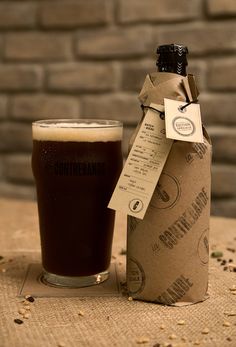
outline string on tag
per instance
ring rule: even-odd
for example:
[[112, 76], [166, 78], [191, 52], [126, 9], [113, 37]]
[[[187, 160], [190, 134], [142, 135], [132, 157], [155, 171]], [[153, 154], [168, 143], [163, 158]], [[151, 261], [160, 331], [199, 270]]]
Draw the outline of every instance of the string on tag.
[[179, 110], [183, 112], [183, 110], [191, 104], [193, 103], [197, 103], [198, 101], [198, 99], [194, 100], [193, 100], [184, 105], [179, 107]]
[[[149, 106], [148, 106], [141, 104], [141, 107], [144, 114], [144, 110], [147, 108], [159, 113], [160, 118], [163, 120], [165, 119], [165, 113], [153, 107]], [[193, 100], [189, 102], [184, 105], [179, 107], [179, 110], [182, 112], [184, 112], [185, 108], [187, 108], [190, 104], [195, 103], [199, 102], [198, 101], [198, 99], [194, 99], [196, 100]]]
[[153, 107], [149, 106], [148, 106], [141, 104], [141, 107], [144, 113], [144, 109], [145, 109], [147, 108], [159, 113], [160, 118], [161, 118], [163, 121], [165, 117], [164, 112], [161, 111]]

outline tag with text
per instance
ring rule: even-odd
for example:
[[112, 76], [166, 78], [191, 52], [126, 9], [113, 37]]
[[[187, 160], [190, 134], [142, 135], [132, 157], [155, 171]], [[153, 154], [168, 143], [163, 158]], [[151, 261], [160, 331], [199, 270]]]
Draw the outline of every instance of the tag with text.
[[[165, 127], [165, 121], [160, 116], [160, 112], [150, 109], [149, 108], [143, 120], [128, 157], [113, 194], [109, 203], [108, 207], [112, 209], [121, 211], [127, 214], [138, 218], [143, 219], [156, 186], [171, 148], [173, 142], [174, 141], [166, 138]], [[164, 110], [163, 106], [152, 104], [150, 106], [162, 112]]]
[[185, 102], [167, 99], [165, 97], [164, 101], [165, 107], [165, 114], [166, 136], [167, 138], [190, 142], [197, 142], [202, 143], [204, 142], [203, 135], [201, 117], [200, 109], [200, 105], [195, 103], [190, 104], [183, 108], [187, 103]]

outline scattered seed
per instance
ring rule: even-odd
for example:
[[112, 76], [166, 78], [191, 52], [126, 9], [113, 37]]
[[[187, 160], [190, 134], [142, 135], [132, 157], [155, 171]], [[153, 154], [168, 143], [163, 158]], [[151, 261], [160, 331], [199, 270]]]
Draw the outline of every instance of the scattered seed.
[[25, 313], [23, 316], [23, 318], [27, 319], [30, 318], [30, 313]]
[[236, 316], [236, 313], [232, 312], [224, 312], [225, 315], [230, 316]]
[[236, 269], [236, 264], [230, 263], [229, 266], [230, 270], [233, 271], [234, 271], [235, 267]]
[[198, 340], [194, 342], [194, 345], [200, 345], [200, 340], [199, 342]]
[[0, 255], [0, 260], [1, 262], [4, 258], [4, 257]]
[[32, 295], [29, 294], [25, 295], [24, 299], [25, 298], [26, 299], [30, 297]]
[[219, 262], [222, 261], [222, 258], [217, 258], [218, 263]]
[[17, 324], [23, 324], [23, 321], [20, 319], [14, 319], [14, 322]]
[[124, 249], [122, 248], [119, 254], [122, 255], [126, 255], [127, 253], [126, 249]]
[[226, 248], [227, 250], [233, 253], [235, 253], [236, 250], [233, 248], [228, 248], [230, 247]]
[[221, 263], [222, 267], [223, 266], [226, 264], [226, 260], [223, 260]]
[[231, 291], [236, 291], [236, 285], [232, 285], [229, 289]]
[[229, 259], [228, 261], [229, 263], [233, 262], [233, 259]]
[[214, 258], [219, 258], [223, 256], [223, 253], [220, 251], [215, 251], [211, 253], [211, 257]]
[[111, 317], [107, 316], [107, 320], [111, 319], [109, 318]]
[[65, 347], [66, 346], [65, 343], [61, 342], [59, 344], [58, 342], [58, 347]]
[[84, 316], [84, 312], [80, 310], [78, 313], [79, 316]]
[[152, 346], [153, 347], [161, 347], [161, 344], [157, 343]]
[[137, 344], [144, 344], [149, 342], [151, 340], [147, 337], [139, 337], [141, 338], [137, 338], [136, 341]]
[[226, 321], [224, 321], [223, 324], [224, 327], [228, 327], [231, 326], [230, 322]]
[[133, 301], [133, 297], [130, 297], [129, 295], [128, 300], [129, 301]]
[[185, 341], [186, 343], [187, 339], [186, 337], [182, 337], [181, 339], [184, 343]]
[[28, 296], [26, 299], [27, 301], [32, 303], [36, 300], [31, 296]]
[[18, 311], [19, 314], [24, 315], [26, 312], [26, 310], [22, 308], [21, 307]]
[[229, 270], [228, 269], [228, 266], [226, 266], [222, 269], [225, 271]]
[[225, 339], [228, 341], [232, 341], [232, 338], [229, 337]]
[[165, 325], [161, 324], [163, 325], [160, 325], [160, 329], [163, 330], [165, 329]]
[[184, 320], [180, 320], [176, 323], [179, 325], [185, 325], [185, 321]]
[[177, 338], [178, 337], [174, 334], [171, 334], [169, 337], [169, 339], [173, 339], [172, 340]]
[[210, 330], [208, 328], [204, 328], [202, 331], [202, 334], [208, 334]]

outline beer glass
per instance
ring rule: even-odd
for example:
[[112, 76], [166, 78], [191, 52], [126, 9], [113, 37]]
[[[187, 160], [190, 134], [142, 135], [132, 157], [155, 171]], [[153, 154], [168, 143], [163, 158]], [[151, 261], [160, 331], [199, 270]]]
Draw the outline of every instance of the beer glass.
[[123, 126], [119, 121], [107, 120], [79, 119], [78, 120], [47, 120], [37, 121], [32, 124], [33, 145], [32, 160], [32, 169], [36, 183], [40, 232], [43, 270], [42, 282], [52, 285], [70, 287], [82, 287], [100, 283], [107, 279], [109, 275], [108, 269], [110, 264], [115, 212], [107, 207], [109, 201], [121, 171], [123, 162], [121, 145]]

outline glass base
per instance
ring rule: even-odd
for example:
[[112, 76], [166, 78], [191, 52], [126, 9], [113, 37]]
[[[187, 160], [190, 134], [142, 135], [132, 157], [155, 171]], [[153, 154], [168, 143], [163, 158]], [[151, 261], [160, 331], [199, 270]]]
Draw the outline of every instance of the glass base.
[[80, 277], [72, 276], [73, 277], [67, 276], [63, 276], [50, 273], [44, 271], [42, 274], [41, 278], [41, 282], [47, 285], [55, 287], [59, 287], [76, 288], [85, 287], [99, 284], [103, 282], [108, 279], [109, 275], [109, 271], [105, 271], [97, 274], [86, 276], [78, 276]]

